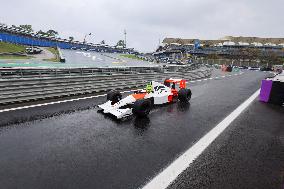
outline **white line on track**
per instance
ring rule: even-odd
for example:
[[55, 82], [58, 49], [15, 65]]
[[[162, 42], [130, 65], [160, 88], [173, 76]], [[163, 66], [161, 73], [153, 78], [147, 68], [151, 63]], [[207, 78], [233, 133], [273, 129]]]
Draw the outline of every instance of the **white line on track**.
[[209, 79], [204, 79], [202, 80], [207, 81]]
[[[68, 102], [70, 102], [82, 100], [95, 98], [100, 97], [106, 96], [108, 94], [101, 94], [103, 95], [98, 95], [94, 96], [84, 97], [73, 99], [64, 100], [60, 101], [51, 102], [40, 104], [38, 104], [26, 106], [13, 108], [0, 110], [0, 113], [5, 112], [13, 111], [18, 110], [31, 108], [36, 107], [38, 107], [50, 105], [63, 103]], [[130, 90], [128, 91], [124, 91], [120, 93], [126, 93], [135, 91], [137, 90]]]
[[236, 109], [216, 126], [205, 135], [197, 142], [184, 153], [173, 162], [160, 173], [144, 186], [143, 185], [142, 189], [164, 189], [168, 187], [187, 167], [189, 167], [192, 162], [215, 140], [233, 121], [257, 98], [258, 94], [259, 96], [260, 89], [259, 89]]
[[227, 76], [222, 76], [222, 78], [225, 78]]

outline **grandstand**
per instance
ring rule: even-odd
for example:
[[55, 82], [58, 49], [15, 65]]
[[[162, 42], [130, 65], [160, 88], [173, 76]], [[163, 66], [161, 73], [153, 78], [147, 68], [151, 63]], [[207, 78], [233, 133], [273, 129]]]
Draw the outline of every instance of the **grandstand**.
[[155, 53], [153, 54], [159, 62], [166, 60], [166, 62], [172, 62], [177, 60], [175, 59], [187, 59], [188, 55], [195, 58], [200, 57], [214, 57], [234, 59], [242, 57], [245, 58], [246, 52], [250, 49], [254, 49], [249, 52], [259, 53], [260, 56], [273, 56], [284, 57], [284, 38], [271, 38], [249, 37], [239, 37], [227, 36], [222, 38], [214, 40], [187, 39], [175, 38], [166, 38], [162, 41], [163, 45], [159, 47]]
[[179, 45], [189, 45], [193, 46], [196, 40], [198, 40], [199, 41], [201, 46], [249, 46], [274, 48], [276, 47], [283, 48], [284, 46], [284, 38], [270, 38], [250, 37], [239, 37], [228, 36], [215, 40], [209, 40], [191, 39], [171, 38], [166, 38], [163, 40], [163, 44], [166, 45], [172, 45], [170, 44]]

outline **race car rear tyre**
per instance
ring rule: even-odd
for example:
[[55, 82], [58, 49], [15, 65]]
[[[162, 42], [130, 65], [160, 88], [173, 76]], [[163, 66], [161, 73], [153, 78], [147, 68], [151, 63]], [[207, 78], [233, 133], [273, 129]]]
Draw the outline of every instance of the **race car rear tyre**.
[[191, 96], [192, 94], [190, 89], [180, 89], [178, 92], [178, 97], [179, 101], [184, 102], [188, 102], [191, 98]]
[[138, 100], [133, 104], [133, 108], [132, 110], [133, 114], [139, 117], [146, 117], [150, 112], [152, 108], [152, 104], [150, 100], [148, 99], [140, 99], [142, 100]]
[[113, 90], [111, 92], [110, 90], [107, 94], [107, 100], [112, 102], [112, 104], [114, 104], [118, 102], [122, 99], [122, 94], [121, 96], [120, 92]]

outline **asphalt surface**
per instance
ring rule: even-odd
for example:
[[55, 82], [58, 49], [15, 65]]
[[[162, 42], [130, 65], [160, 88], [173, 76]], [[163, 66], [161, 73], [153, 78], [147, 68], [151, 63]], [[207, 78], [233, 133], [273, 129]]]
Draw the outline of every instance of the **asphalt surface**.
[[[97, 112], [96, 105], [104, 102], [106, 97], [102, 97], [0, 113], [0, 152], [0, 178], [1, 188], [101, 188], [136, 188], [141, 187], [209, 131], [236, 108], [260, 87], [260, 80], [266, 77], [268, 73], [248, 71], [241, 75], [235, 75], [198, 81], [190, 84], [193, 94], [190, 105], [183, 105], [178, 103], [155, 108], [147, 118], [143, 119], [131, 118], [125, 121], [116, 121], [110, 117]], [[242, 183], [264, 183], [272, 178], [277, 186], [281, 183], [280, 177], [283, 172], [283, 159], [281, 155], [283, 148], [283, 129], [279, 126], [268, 130], [267, 123], [275, 125], [283, 123], [283, 109], [256, 102], [248, 110], [252, 116], [247, 113], [238, 118], [220, 138], [199, 158], [194, 163], [171, 187], [176, 188], [231, 188], [226, 186], [246, 188]], [[263, 132], [250, 138], [250, 134], [257, 125], [271, 133], [268, 138]], [[211, 181], [201, 179], [209, 172]], [[277, 136], [282, 136], [282, 146], [276, 141]], [[267, 114], [266, 122], [257, 119], [260, 117], [264, 119], [263, 113]], [[252, 125], [250, 132], [246, 132], [248, 122]], [[252, 157], [257, 157], [261, 163], [257, 164]], [[246, 174], [241, 174], [242, 169], [247, 167]], [[226, 180], [230, 180], [230, 185], [225, 185]], [[249, 152], [245, 147], [252, 145]], [[206, 168], [207, 163], [215, 167], [211, 169], [210, 165]], [[196, 183], [189, 182], [196, 178]], [[259, 177], [253, 174], [258, 171]], [[271, 170], [266, 178], [262, 178]], [[264, 158], [270, 154], [270, 159]], [[221, 147], [226, 150], [220, 152]], [[218, 178], [222, 172], [222, 179]], [[242, 159], [237, 157], [248, 156]], [[264, 170], [263, 176], [259, 173]], [[200, 162], [201, 166], [196, 163]], [[229, 172], [233, 174], [225, 174]]]
[[236, 119], [226, 131], [222, 133], [188, 169], [182, 173], [168, 189], [208, 189], [212, 188], [241, 189], [283, 189], [284, 185], [284, 115], [284, 111], [283, 107], [263, 103], [256, 101]]
[[66, 60], [66, 63], [51, 62], [42, 60], [43, 57], [48, 56], [47, 52], [43, 52], [38, 58], [23, 60], [0, 60], [0, 67], [33, 67], [56, 68], [73, 68], [96, 67], [118, 67], [123, 66], [132, 67], [147, 66], [147, 67], [151, 66], [155, 66], [155, 64], [151, 62], [144, 61], [126, 58], [119, 55], [122, 55], [118, 53], [105, 53], [91, 52], [75, 50], [66, 50], [62, 49], [61, 51]]

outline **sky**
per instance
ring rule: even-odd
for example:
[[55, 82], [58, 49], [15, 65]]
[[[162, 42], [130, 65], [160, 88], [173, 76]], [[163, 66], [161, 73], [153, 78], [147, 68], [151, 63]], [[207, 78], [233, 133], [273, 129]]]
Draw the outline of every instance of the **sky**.
[[0, 22], [10, 25], [31, 24], [35, 31], [53, 29], [59, 32], [60, 37], [66, 38], [72, 36], [81, 41], [84, 39], [85, 34], [92, 33], [92, 35], [87, 37], [87, 42], [100, 43], [103, 39], [108, 44], [113, 45], [117, 43], [119, 39], [124, 39], [124, 28], [127, 32], [127, 46], [132, 47], [143, 52], [149, 52], [154, 51], [162, 40], [166, 37], [210, 39], [218, 39], [222, 37], [230, 35], [235, 36], [280, 37], [284, 37], [284, 22], [283, 24], [284, 13], [283, 9], [284, 5], [284, 0], [24, 0], [0, 0]]

